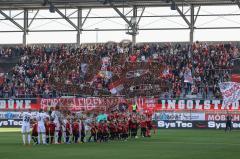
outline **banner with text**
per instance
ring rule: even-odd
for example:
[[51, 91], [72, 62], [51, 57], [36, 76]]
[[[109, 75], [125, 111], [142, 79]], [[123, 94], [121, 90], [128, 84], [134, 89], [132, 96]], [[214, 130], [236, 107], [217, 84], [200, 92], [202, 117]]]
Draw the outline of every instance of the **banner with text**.
[[28, 110], [26, 109], [39, 110], [40, 108], [40, 106], [39, 99], [0, 99], [0, 110], [12, 110], [16, 111], [21, 110]]
[[240, 110], [239, 103], [239, 101], [238, 101], [227, 106], [222, 103], [222, 100], [206, 100], [180, 99], [177, 100], [173, 99], [168, 99], [148, 98], [139, 98], [135, 100], [135, 102], [139, 109], [146, 110], [152, 110], [156, 111], [167, 110], [198, 110], [202, 111], [207, 110]]
[[[160, 120], [162, 121], [157, 121], [158, 128], [171, 129], [225, 129], [226, 125], [226, 121], [179, 121], [181, 120], [173, 121], [164, 121]], [[233, 122], [232, 124], [232, 128], [235, 129], [240, 129], [240, 123], [239, 121], [237, 122]]]
[[21, 127], [22, 123], [22, 119], [0, 119], [0, 128], [6, 127], [10, 128], [8, 127]]
[[54, 98], [48, 99], [44, 98], [34, 99], [0, 99], [0, 110], [2, 111], [14, 110], [14, 111], [31, 109], [33, 110], [37, 110], [41, 108], [45, 109], [49, 109], [50, 107], [54, 107], [58, 105], [69, 110], [76, 111], [88, 111], [97, 110], [110, 111], [114, 109], [119, 105], [124, 104], [128, 105], [131, 110], [131, 104], [137, 104], [139, 111], [143, 111], [147, 110], [152, 111], [185, 111], [189, 110], [196, 111], [224, 111], [222, 110], [229, 111], [227, 110], [234, 111], [240, 111], [239, 101], [227, 106], [222, 103], [222, 100], [204, 100], [182, 99], [170, 99], [148, 98], [143, 97], [139, 98], [132, 98], [130, 99], [122, 97], [90, 97], [86, 98], [80, 97], [82, 98]]

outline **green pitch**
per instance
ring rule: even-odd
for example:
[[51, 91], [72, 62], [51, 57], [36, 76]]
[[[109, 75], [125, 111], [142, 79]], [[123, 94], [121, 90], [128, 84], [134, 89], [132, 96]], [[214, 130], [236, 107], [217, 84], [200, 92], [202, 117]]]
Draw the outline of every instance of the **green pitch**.
[[45, 158], [58, 159], [75, 159], [79, 158], [84, 159], [128, 159], [132, 158], [137, 159], [193, 159], [240, 159], [240, 131], [234, 131], [231, 133], [225, 133], [221, 130], [159, 130], [157, 135], [152, 136], [152, 138], [141, 138], [134, 140], [130, 140], [126, 142], [122, 141], [117, 141], [105, 143], [90, 143], [66, 145], [65, 144], [59, 145], [52, 145], [44, 146], [46, 145], [34, 146], [22, 146], [21, 134], [14, 129], [6, 129], [0, 128], [0, 159], [41, 159]]

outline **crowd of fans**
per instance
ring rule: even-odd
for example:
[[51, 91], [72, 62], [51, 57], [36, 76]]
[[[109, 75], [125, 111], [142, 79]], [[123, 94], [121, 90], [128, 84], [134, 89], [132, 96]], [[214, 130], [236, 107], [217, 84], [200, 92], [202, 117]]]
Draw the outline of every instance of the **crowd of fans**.
[[221, 94], [218, 86], [218, 82], [229, 81], [232, 67], [232, 59], [239, 57], [239, 47], [230, 43], [208, 44], [206, 43], [196, 42], [192, 44], [183, 44], [178, 43], [174, 44], [168, 43], [160, 44], [156, 43], [144, 44], [139, 44], [133, 47], [130, 43], [124, 43], [118, 44], [114, 43], [81, 45], [81, 48], [63, 45], [46, 47], [44, 46], [32, 46], [0, 49], [0, 56], [5, 58], [15, 56], [19, 56], [19, 62], [13, 67], [9, 73], [2, 74], [0, 78], [0, 98], [19, 97], [27, 98], [30, 97], [55, 97], [65, 95], [90, 96], [112, 96], [120, 95], [128, 97], [141, 96], [158, 96], [168, 98], [174, 98], [185, 97], [189, 95], [195, 95], [196, 97], [211, 98], [221, 98]]

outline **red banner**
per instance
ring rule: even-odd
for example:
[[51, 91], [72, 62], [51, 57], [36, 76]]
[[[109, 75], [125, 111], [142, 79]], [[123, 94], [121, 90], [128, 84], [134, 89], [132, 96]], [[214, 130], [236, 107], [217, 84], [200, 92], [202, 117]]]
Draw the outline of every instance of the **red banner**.
[[105, 97], [99, 98], [94, 97], [90, 97], [88, 98], [64, 98], [46, 99], [41, 99], [41, 108], [46, 109], [50, 107], [54, 107], [57, 105], [58, 105], [72, 111], [86, 111], [97, 110], [101, 110], [105, 111], [113, 108], [117, 105], [121, 103], [126, 103], [126, 101], [125, 99], [121, 97], [116, 98], [103, 98]]

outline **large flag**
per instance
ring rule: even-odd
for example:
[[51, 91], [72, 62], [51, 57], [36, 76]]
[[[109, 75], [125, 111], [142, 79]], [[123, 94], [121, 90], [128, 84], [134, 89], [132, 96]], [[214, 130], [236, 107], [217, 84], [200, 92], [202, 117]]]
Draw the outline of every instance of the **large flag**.
[[129, 71], [126, 73], [126, 77], [127, 79], [140, 77], [148, 73], [150, 71], [147, 69], [136, 69], [138, 70]]
[[224, 83], [220, 83], [219, 85], [223, 98], [223, 105], [227, 106], [226, 107], [232, 104], [233, 103], [238, 102], [239, 99], [240, 101], [240, 83], [234, 82], [222, 82]]
[[124, 82], [124, 80], [117, 80], [117, 81], [110, 83], [109, 88], [109, 89], [111, 93], [111, 94], [116, 95], [121, 92], [124, 88], [124, 84], [123, 86]]
[[187, 83], [193, 83], [193, 80], [191, 71], [188, 67], [187, 69], [184, 73], [184, 82]]
[[82, 71], [84, 75], [87, 73], [88, 69], [88, 64], [86, 63], [81, 63], [81, 73]]

